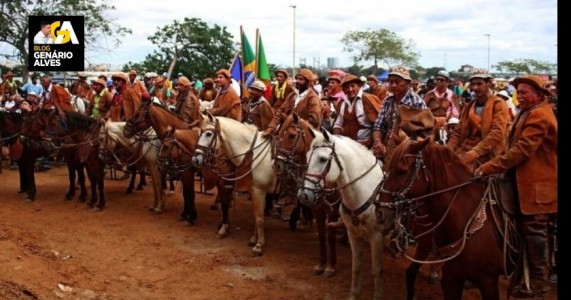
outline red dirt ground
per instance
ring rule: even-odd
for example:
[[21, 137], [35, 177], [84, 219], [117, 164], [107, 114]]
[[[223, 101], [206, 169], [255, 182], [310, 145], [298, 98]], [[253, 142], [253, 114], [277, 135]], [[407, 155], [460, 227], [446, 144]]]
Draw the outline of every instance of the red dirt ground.
[[[350, 247], [342, 245], [338, 246], [337, 275], [328, 279], [312, 275], [312, 269], [318, 259], [317, 230], [290, 232], [287, 223], [273, 217], [266, 217], [267, 243], [263, 257], [253, 257], [246, 243], [253, 230], [251, 204], [245, 197], [239, 197], [231, 211], [231, 235], [224, 239], [217, 239], [215, 234], [216, 226], [220, 219], [220, 212], [209, 210], [213, 195], [196, 194], [199, 217], [196, 225], [192, 227], [176, 221], [182, 207], [180, 191], [170, 197], [165, 211], [159, 215], [152, 215], [145, 208], [151, 203], [152, 191], [150, 186], [131, 195], [125, 195], [126, 181], [106, 179], [107, 208], [100, 212], [93, 212], [76, 200], [64, 201], [63, 196], [67, 188], [67, 169], [61, 166], [36, 174], [38, 193], [34, 204], [24, 203], [22, 194], [18, 194], [18, 172], [4, 169], [0, 179], [0, 298], [5, 299], [329, 299], [347, 299], [351, 276]], [[384, 287], [386, 299], [405, 299], [404, 269], [408, 263], [404, 258], [394, 259], [386, 251], [384, 258]], [[439, 285], [428, 285], [427, 280], [427, 268], [423, 266], [417, 286], [417, 299], [441, 299], [442, 295]], [[370, 255], [366, 254], [362, 299], [370, 299], [372, 295], [372, 279], [370, 273]], [[467, 290], [463, 299], [473, 300], [481, 298], [476, 290]], [[547, 300], [558, 299], [555, 289]], [[506, 282], [503, 278], [501, 285], [503, 300]]]

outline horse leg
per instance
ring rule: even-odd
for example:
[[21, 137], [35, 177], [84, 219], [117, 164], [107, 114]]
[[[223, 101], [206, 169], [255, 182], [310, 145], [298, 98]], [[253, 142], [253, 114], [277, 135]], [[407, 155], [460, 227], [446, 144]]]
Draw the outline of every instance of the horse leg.
[[141, 168], [139, 171], [139, 183], [137, 187], [137, 190], [143, 190], [144, 186], [146, 186], [146, 175], [145, 168]]
[[[92, 188], [92, 195], [95, 195], [95, 203], [97, 203], [94, 208], [96, 211], [100, 211], [104, 208], [106, 204], [106, 200], [104, 194], [104, 170], [105, 166], [103, 162], [98, 157], [97, 151], [93, 152], [92, 150], [92, 154], [90, 158], [91, 161], [91, 168], [88, 164], [88, 172], [94, 172], [91, 178]], [[96, 199], [99, 198], [99, 201]]]
[[194, 225], [197, 218], [197, 212], [195, 202], [194, 176], [195, 173], [187, 170], [182, 172], [183, 194], [184, 204], [183, 211], [183, 215], [189, 225]]
[[221, 209], [222, 211], [222, 221], [218, 228], [217, 234], [217, 238], [223, 238], [227, 236], [229, 232], [229, 210], [233, 196], [233, 188], [229, 188], [226, 186], [231, 186], [231, 183], [226, 182], [222, 179], [218, 179], [217, 186]]
[[365, 243], [362, 239], [357, 237], [351, 232], [348, 230], [348, 238], [350, 243], [352, 255], [352, 276], [350, 292], [349, 299], [356, 300], [360, 298], [361, 290], [362, 269], [363, 265], [363, 252]]
[[[319, 256], [320, 254], [319, 264], [313, 268], [313, 273], [316, 275], [320, 275], [324, 274], [327, 262], [327, 250], [326, 233], [326, 229], [325, 224], [326, 220], [324, 212], [319, 209], [321, 208], [313, 208], [317, 211], [315, 214], [318, 232], [319, 248]], [[334, 274], [325, 275], [323, 276], [329, 277]]]
[[485, 276], [480, 280], [473, 279], [472, 283], [479, 289], [481, 298], [483, 300], [500, 300], [499, 281], [499, 277], [490, 276], [490, 277]]
[[297, 224], [299, 219], [300, 219], [300, 213], [302, 208], [301, 206], [302, 204], [298, 201], [297, 201], [293, 210], [291, 211], [288, 222], [289, 222], [289, 228], [290, 230], [295, 232], [297, 228]]
[[165, 199], [163, 191], [163, 182], [161, 173], [153, 164], [149, 164], [149, 169], [153, 184], [154, 202], [153, 200], [152, 210], [156, 207], [164, 207]]
[[455, 274], [448, 265], [444, 265], [442, 271], [441, 287], [443, 292], [443, 300], [461, 300], [463, 295], [464, 286], [465, 278], [459, 276], [459, 274]]
[[85, 202], [87, 196], [87, 192], [85, 180], [86, 179], [84, 170], [85, 168], [85, 164], [81, 164], [78, 168], [77, 170], [78, 182], [80, 186], [80, 193], [79, 198], [78, 198], [81, 203]]
[[29, 148], [26, 145], [23, 151], [24, 151], [21, 158], [17, 161], [18, 165], [19, 171], [21, 170], [20, 177], [22, 182], [23, 178], [23, 186], [25, 187], [26, 195], [25, 202], [32, 202], [35, 200], [36, 190], [35, 177], [34, 168], [37, 155], [36, 156], [34, 150]]
[[[411, 262], [406, 271], [406, 282], [407, 296], [407, 300], [415, 299], [415, 284], [418, 272], [422, 265], [421, 263]], [[414, 259], [419, 260], [425, 260], [428, 256], [431, 250], [430, 248], [431, 244], [431, 240], [428, 235], [427, 238], [421, 237], [418, 241], [416, 251], [415, 249]], [[430, 265], [432, 270], [433, 265]]]
[[[336, 249], [337, 238], [336, 233], [337, 235], [338, 228], [326, 225], [327, 219], [336, 220], [339, 218], [339, 210], [334, 208], [332, 210], [326, 211], [330, 208], [326, 207], [319, 209], [323, 215], [324, 220], [322, 221], [325, 228], [327, 241], [327, 255], [328, 263], [323, 274], [324, 277], [332, 277], [335, 273], [335, 269], [337, 260]], [[316, 219], [318, 225], [320, 221]]]
[[383, 299], [382, 277], [383, 269], [382, 271], [383, 261], [383, 236], [381, 232], [377, 231], [370, 240], [372, 260], [372, 272], [374, 284], [374, 294], [373, 299], [379, 300]]
[[69, 159], [71, 160], [67, 160], [68, 176], [69, 182], [69, 186], [68, 191], [65, 196], [65, 200], [71, 200], [75, 195], [76, 172], [77, 168], [76, 161]]
[[128, 187], [125, 192], [126, 194], [130, 194], [133, 193], [137, 173], [137, 169], [135, 165], [131, 165], [127, 167], [127, 170], [131, 173], [130, 180]]
[[253, 212], [255, 222], [255, 230], [254, 234], [250, 240], [250, 244], [255, 241], [255, 245], [252, 249], [252, 254], [255, 256], [259, 256], [263, 255], [263, 248], [265, 244], [264, 219], [264, 208], [266, 191], [252, 185], [252, 187], [250, 190], [250, 194], [252, 198]]

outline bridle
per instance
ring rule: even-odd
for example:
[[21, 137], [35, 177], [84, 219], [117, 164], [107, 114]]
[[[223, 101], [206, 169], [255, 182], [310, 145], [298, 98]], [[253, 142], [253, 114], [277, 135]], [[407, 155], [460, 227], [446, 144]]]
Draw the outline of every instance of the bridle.
[[[157, 166], [161, 172], [172, 173], [176, 173], [188, 170], [193, 168], [192, 158], [194, 154], [187, 150], [187, 148], [183, 145], [175, 138], [173, 133], [173, 137], [165, 137], [163, 140], [163, 145], [168, 142], [168, 148], [163, 147], [159, 147], [159, 152], [157, 156]], [[185, 163], [182, 157], [183, 155], [190, 157]], [[179, 157], [175, 158], [174, 156], [175, 150]]]
[[[274, 161], [274, 169], [278, 175], [284, 175], [293, 178], [297, 181], [301, 179], [298, 174], [301, 170], [305, 171], [307, 164], [303, 164], [298, 161], [296, 151], [303, 142], [303, 149], [306, 149], [306, 134], [303, 127], [298, 123], [294, 126], [290, 125], [288, 128], [295, 128], [296, 132], [295, 140], [291, 149], [282, 148], [281, 146], [283, 141], [282, 137], [278, 135], [274, 137], [275, 143], [274, 151], [272, 154]], [[288, 132], [286, 128], [284, 132]]]

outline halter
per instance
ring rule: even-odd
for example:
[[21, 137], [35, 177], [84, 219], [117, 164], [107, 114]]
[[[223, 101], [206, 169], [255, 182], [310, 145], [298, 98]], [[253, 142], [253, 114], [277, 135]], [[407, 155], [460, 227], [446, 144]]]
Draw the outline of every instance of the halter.
[[[150, 141], [147, 134], [149, 130], [152, 126], [152, 123], [149, 106], [150, 104], [142, 105], [141, 109], [143, 112], [143, 119], [139, 118], [135, 120], [134, 118], [127, 120], [125, 124], [124, 131], [128, 133], [133, 136], [136, 140], [143, 141]], [[155, 139], [160, 137], [156, 136]]]
[[307, 168], [307, 164], [303, 164], [297, 161], [295, 152], [303, 141], [305, 147], [305, 137], [306, 137], [304, 129], [300, 125], [300, 123], [297, 123], [295, 127], [290, 125], [288, 128], [292, 128], [292, 127], [296, 129], [296, 134], [292, 149], [286, 149], [281, 147], [283, 141], [280, 135], [274, 137], [276, 146], [273, 151], [272, 156], [274, 159], [274, 169], [278, 175], [284, 175], [284, 172], [287, 177], [293, 178], [297, 181], [301, 180], [298, 175], [300, 170], [305, 170]]

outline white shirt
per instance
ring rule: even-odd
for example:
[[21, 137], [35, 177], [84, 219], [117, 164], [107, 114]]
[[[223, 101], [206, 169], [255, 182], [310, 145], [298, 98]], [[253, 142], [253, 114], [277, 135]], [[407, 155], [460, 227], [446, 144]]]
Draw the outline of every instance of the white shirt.
[[361, 89], [358, 93], [355, 99], [352, 104], [348, 99], [347, 96], [344, 97], [339, 109], [337, 118], [334, 124], [333, 128], [343, 128], [343, 118], [345, 110], [345, 106], [349, 110], [347, 111], [352, 112], [354, 108], [356, 113], [358, 124], [366, 128], [359, 129], [357, 135], [357, 141], [368, 140], [372, 132], [373, 125], [368, 119], [364, 112], [363, 102], [362, 100], [363, 90]]
[[296, 108], [299, 103], [300, 103], [302, 99], [304, 99], [307, 94], [309, 93], [310, 89], [308, 89], [303, 92], [304, 93], [299, 94], [298, 90], [295, 90], [296, 94], [296, 96], [294, 104], [294, 108]]
[[46, 37], [43, 33], [44, 32], [39, 31], [34, 37], [33, 42], [34, 40], [34, 44], [53, 44], [53, 40], [50, 36]]
[[241, 97], [241, 92], [240, 83], [236, 81], [236, 80], [232, 78], [231, 81], [231, 87], [235, 90], [239, 97]]

